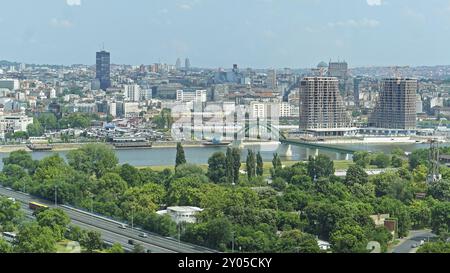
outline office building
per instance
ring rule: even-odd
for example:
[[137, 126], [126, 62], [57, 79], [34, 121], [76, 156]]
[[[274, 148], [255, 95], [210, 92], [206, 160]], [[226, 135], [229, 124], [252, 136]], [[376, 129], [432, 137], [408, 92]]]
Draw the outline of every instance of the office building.
[[191, 59], [187, 58], [185, 60], [185, 70], [188, 71], [189, 71], [191, 66], [190, 60]]
[[329, 63], [328, 72], [328, 76], [331, 77], [335, 77], [339, 79], [340, 80], [347, 80], [348, 76], [348, 64], [345, 62], [331, 62]]
[[14, 91], [19, 89], [20, 88], [20, 84], [19, 80], [15, 79], [0, 79], [0, 89], [7, 89], [11, 91]]
[[110, 53], [105, 51], [101, 51], [96, 53], [96, 77], [100, 82], [100, 89], [105, 90], [110, 87], [111, 87], [110, 72]]
[[126, 99], [132, 102], [138, 102], [140, 101], [142, 96], [140, 87], [136, 84], [131, 84], [127, 85], [124, 85], [124, 94]]
[[350, 126], [348, 114], [346, 113], [343, 101], [339, 93], [339, 80], [334, 77], [305, 77], [300, 84], [300, 130], [318, 136], [335, 136], [346, 135], [354, 131]]
[[379, 99], [369, 119], [369, 125], [376, 128], [393, 129], [413, 130], [416, 129], [416, 94], [418, 87], [418, 82], [416, 79], [400, 78], [383, 79], [382, 87], [379, 95]]

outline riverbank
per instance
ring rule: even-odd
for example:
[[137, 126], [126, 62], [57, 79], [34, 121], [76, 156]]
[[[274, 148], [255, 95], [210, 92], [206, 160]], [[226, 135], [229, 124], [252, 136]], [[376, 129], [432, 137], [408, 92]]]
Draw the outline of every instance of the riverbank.
[[[90, 143], [52, 143], [53, 149], [49, 152], [65, 152], [78, 149], [85, 145], [90, 144], [105, 144], [112, 147], [114, 149], [114, 146], [108, 143], [98, 142], [94, 142]], [[33, 152], [27, 146], [27, 144], [16, 144], [12, 145], [0, 145], [0, 153], [10, 153], [15, 151], [24, 150], [28, 152]], [[151, 148], [131, 148], [134, 149], [159, 149], [176, 148], [178, 142], [153, 142]], [[183, 143], [183, 147], [188, 148], [195, 148], [206, 147], [201, 143]], [[115, 149], [116, 150], [128, 150], [125, 148], [121, 149]], [[209, 146], [212, 147], [214, 146]]]

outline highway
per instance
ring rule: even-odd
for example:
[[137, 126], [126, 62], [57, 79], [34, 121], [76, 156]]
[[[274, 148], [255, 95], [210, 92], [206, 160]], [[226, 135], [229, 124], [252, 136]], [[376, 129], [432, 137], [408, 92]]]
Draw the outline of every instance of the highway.
[[[140, 244], [147, 250], [149, 250], [153, 253], [215, 253], [217, 251], [194, 245], [185, 243], [180, 243], [176, 240], [147, 232], [148, 238], [143, 238], [139, 236], [143, 231], [132, 229], [128, 227], [125, 229], [120, 228], [122, 223], [72, 208], [65, 206], [57, 206], [61, 209], [71, 218], [72, 224], [88, 230], [94, 230], [100, 232], [103, 240], [112, 243], [120, 243], [126, 249], [130, 250], [133, 246], [128, 244], [128, 240], [133, 240], [136, 244]], [[47, 201], [19, 192], [5, 188], [0, 186], [0, 195], [15, 198], [15, 200], [22, 203], [23, 208], [28, 216], [32, 216], [32, 212], [28, 207], [29, 202], [38, 202], [52, 207], [56, 207]]]

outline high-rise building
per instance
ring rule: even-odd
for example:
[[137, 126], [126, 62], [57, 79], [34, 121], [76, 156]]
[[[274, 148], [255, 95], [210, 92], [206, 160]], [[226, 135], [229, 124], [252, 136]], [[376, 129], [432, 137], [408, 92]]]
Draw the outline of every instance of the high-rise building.
[[418, 87], [418, 83], [417, 79], [401, 78], [389, 78], [383, 80], [378, 102], [373, 111], [369, 119], [369, 125], [376, 128], [413, 130], [416, 129], [416, 95]]
[[340, 80], [347, 80], [348, 76], [348, 64], [345, 62], [331, 62], [329, 63], [328, 72], [328, 76], [331, 77], [335, 77], [339, 79]]
[[274, 69], [272, 69], [268, 71], [267, 76], [267, 84], [266, 82], [267, 87], [272, 89], [276, 89], [277, 85], [277, 77], [276, 70]]
[[191, 59], [187, 58], [185, 60], [185, 69], [186, 71], [190, 70], [191, 65], [190, 60]]
[[350, 126], [349, 118], [344, 106], [344, 104], [339, 92], [339, 80], [334, 77], [305, 77], [300, 83], [300, 130], [310, 132], [316, 135], [327, 136], [343, 135]]
[[177, 70], [180, 70], [181, 68], [181, 62], [180, 58], [177, 58], [176, 62], [176, 66], [175, 64]]
[[96, 53], [96, 77], [100, 82], [100, 88], [104, 90], [105, 90], [110, 87], [111, 87], [110, 72], [110, 53], [105, 51], [101, 51]]
[[360, 86], [362, 79], [362, 77], [357, 77], [353, 79], [353, 90], [355, 106], [359, 108], [360, 106]]

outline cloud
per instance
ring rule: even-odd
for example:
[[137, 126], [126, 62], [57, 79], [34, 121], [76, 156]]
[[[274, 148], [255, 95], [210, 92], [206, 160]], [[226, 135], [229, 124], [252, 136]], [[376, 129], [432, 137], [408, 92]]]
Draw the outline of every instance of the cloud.
[[366, 0], [368, 5], [371, 6], [381, 6], [383, 4], [383, 0]]
[[81, 0], [66, 0], [66, 4], [70, 6], [81, 6], [82, 2], [81, 4]]
[[69, 28], [73, 26], [73, 23], [70, 21], [66, 19], [61, 19], [53, 18], [50, 22], [50, 23], [53, 27], [62, 28]]
[[381, 22], [377, 21], [379, 20], [363, 18], [365, 19], [357, 20], [351, 19], [344, 21], [340, 21], [336, 22], [328, 23], [328, 27], [333, 28], [338, 27], [357, 28], [374, 28], [379, 26]]
[[185, 10], [191, 10], [192, 8], [193, 7], [189, 4], [186, 3], [178, 5], [178, 8]]

